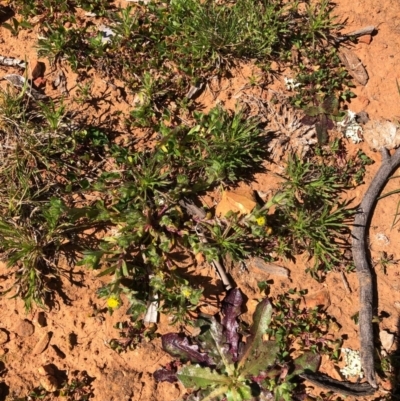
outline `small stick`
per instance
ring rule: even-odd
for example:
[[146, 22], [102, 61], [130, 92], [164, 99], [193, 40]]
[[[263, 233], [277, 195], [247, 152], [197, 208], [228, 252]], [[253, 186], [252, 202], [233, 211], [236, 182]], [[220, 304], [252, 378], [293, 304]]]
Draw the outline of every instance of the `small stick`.
[[231, 282], [225, 271], [225, 270], [221, 264], [218, 260], [213, 260], [212, 263], [214, 267], [218, 272], [223, 283], [225, 287], [226, 291], [228, 291], [233, 288], [231, 284]]
[[[226, 273], [225, 269], [224, 268], [221, 264], [219, 260], [215, 259], [211, 261], [211, 263], [217, 271], [218, 272], [223, 283], [227, 292], [228, 291], [233, 287], [230, 280]], [[207, 243], [208, 241], [204, 234], [201, 230], [201, 228], [197, 229], [197, 226], [196, 228], [196, 232], [200, 239], [203, 243]]]
[[347, 293], [347, 294], [351, 294], [351, 292], [352, 292], [346, 277], [343, 271], [340, 271], [340, 273], [342, 280], [344, 286]]
[[353, 397], [372, 395], [376, 390], [367, 383], [355, 383], [339, 381], [332, 378], [322, 373], [304, 372], [299, 376], [314, 384], [327, 390], [336, 392], [344, 395], [355, 396]]
[[357, 37], [369, 34], [371, 34], [375, 31], [376, 27], [374, 26], [366, 26], [368, 27], [361, 28], [361, 29], [344, 34], [343, 36], [350, 37]]
[[368, 26], [358, 30], [350, 32], [336, 38], [335, 37], [335, 41], [338, 43], [348, 40], [352, 38], [356, 38], [364, 35], [371, 34], [376, 30], [376, 26]]
[[[190, 215], [195, 216], [203, 220], [207, 215], [203, 209], [199, 208], [191, 201], [182, 200], [178, 203], [183, 206]], [[211, 263], [218, 272], [223, 283], [227, 291], [233, 288], [232, 284], [224, 268], [221, 264], [219, 260], [214, 259]], [[201, 228], [196, 228], [196, 232], [200, 239], [204, 243], [208, 243], [207, 239], [203, 233]]]

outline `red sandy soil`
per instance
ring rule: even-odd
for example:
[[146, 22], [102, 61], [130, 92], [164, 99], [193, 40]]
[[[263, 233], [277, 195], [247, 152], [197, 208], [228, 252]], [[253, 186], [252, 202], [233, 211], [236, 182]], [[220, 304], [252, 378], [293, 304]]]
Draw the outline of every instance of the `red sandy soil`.
[[[112, 327], [116, 322], [125, 320], [125, 309], [121, 308], [111, 315], [95, 312], [105, 308], [105, 301], [97, 299], [95, 293], [101, 284], [95, 273], [75, 266], [73, 273], [78, 285], [72, 285], [66, 278], [62, 279], [64, 297], [56, 296], [55, 307], [44, 312], [46, 323], [43, 328], [37, 323], [38, 309], [26, 314], [21, 299], [0, 298], [0, 327], [8, 331], [9, 341], [0, 347], [0, 377], [9, 389], [9, 396], [0, 395], [0, 399], [12, 400], [11, 396], [24, 397], [41, 383], [38, 367], [52, 363], [57, 369], [59, 380], [72, 377], [73, 373], [86, 371], [92, 382], [93, 399], [99, 401], [123, 400], [142, 401], [176, 401], [186, 392], [180, 384], [156, 383], [151, 374], [172, 359], [161, 348], [160, 339], [140, 345], [136, 350], [118, 354], [107, 346], [109, 340], [118, 336], [118, 331]], [[336, 10], [339, 20], [347, 20], [346, 33], [370, 25], [376, 25], [377, 31], [370, 43], [359, 43], [352, 47], [368, 71], [369, 80], [365, 87], [357, 86], [354, 91], [358, 95], [349, 106], [355, 112], [366, 111], [372, 119], [385, 119], [396, 120], [400, 114], [400, 95], [397, 90], [396, 79], [400, 81], [400, 2], [393, 0], [357, 0], [352, 2], [338, 0]], [[261, 296], [257, 286], [258, 281], [269, 279], [274, 281], [271, 296], [284, 293], [290, 288], [307, 289], [310, 294], [322, 292], [327, 314], [335, 318], [339, 325], [339, 330], [332, 334], [336, 338], [345, 336], [343, 347], [359, 349], [358, 327], [351, 317], [358, 311], [358, 285], [355, 273], [348, 273], [346, 277], [351, 293], [346, 288], [340, 273], [330, 272], [323, 283], [319, 283], [305, 273], [307, 258], [297, 257], [295, 262], [282, 260], [280, 264], [290, 269], [290, 278], [273, 277], [252, 268], [247, 271], [234, 266], [229, 272], [250, 301], [244, 319], [248, 320], [256, 299]], [[400, 251], [396, 245], [400, 243], [399, 224], [392, 225], [400, 195], [394, 195], [379, 202], [375, 210], [369, 234], [371, 259], [377, 263], [383, 251], [400, 260]], [[399, 335], [399, 300], [400, 277], [397, 265], [389, 265], [385, 273], [378, 263], [376, 270], [379, 299], [379, 313], [387, 312], [379, 324], [380, 329]], [[255, 70], [250, 65], [234, 70], [232, 79], [219, 83], [220, 92], [211, 87], [198, 99], [207, 110], [221, 100], [227, 107], [234, 108], [239, 93]], [[5, 29], [0, 26], [0, 55], [15, 57], [32, 61], [36, 59], [35, 42], [37, 33], [22, 31], [16, 39]], [[354, 199], [354, 204], [359, 203], [380, 164], [380, 155], [370, 150], [364, 142], [358, 145], [348, 143], [347, 148], [352, 155], [360, 148], [376, 162], [368, 167], [364, 183], [346, 195]], [[213, 288], [206, 291], [204, 311], [215, 311], [215, 304], [222, 299], [223, 287], [211, 267], [203, 265], [196, 268], [197, 279], [211, 277]], [[93, 116], [100, 116], [107, 107], [112, 112], [129, 110], [129, 103], [116, 101], [115, 95], [93, 71], [94, 94], [110, 91], [110, 104], [100, 104], [100, 111], [93, 111]], [[267, 192], [278, 185], [276, 178], [269, 173], [258, 175], [250, 189]], [[324, 358], [320, 369], [339, 380], [338, 366]], [[34, 354], [35, 345], [47, 333], [51, 333], [50, 345], [42, 353]], [[382, 400], [390, 384], [380, 380], [380, 390], [368, 400]], [[0, 264], [0, 287], [7, 288], [7, 268]], [[157, 330], [162, 334], [172, 330], [166, 318], [162, 317]], [[385, 191], [395, 190], [400, 183], [400, 178], [394, 178], [387, 185]], [[67, 82], [73, 96], [75, 74], [68, 74]], [[25, 319], [33, 324], [34, 333], [20, 324]], [[311, 395], [320, 393], [311, 384], [308, 390]], [[218, 201], [218, 193], [214, 199], [210, 197], [207, 202]], [[10, 71], [0, 66], [2, 74]], [[280, 168], [267, 166], [271, 170]], [[50, 84], [47, 93], [51, 95]]]

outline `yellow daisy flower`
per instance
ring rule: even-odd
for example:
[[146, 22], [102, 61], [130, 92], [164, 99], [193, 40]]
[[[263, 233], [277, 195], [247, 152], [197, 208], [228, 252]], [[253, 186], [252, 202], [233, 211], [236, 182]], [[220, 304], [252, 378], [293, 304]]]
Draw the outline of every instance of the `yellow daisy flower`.
[[111, 295], [107, 300], [107, 305], [109, 309], [116, 309], [121, 305], [120, 300], [117, 296], [113, 295]]
[[256, 221], [259, 226], [264, 226], [266, 223], [266, 218], [263, 216], [261, 216], [257, 218]]

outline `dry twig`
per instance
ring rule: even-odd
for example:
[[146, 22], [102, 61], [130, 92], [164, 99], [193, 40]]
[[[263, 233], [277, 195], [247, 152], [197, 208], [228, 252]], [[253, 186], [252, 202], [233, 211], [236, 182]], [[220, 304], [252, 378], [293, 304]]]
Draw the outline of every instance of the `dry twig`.
[[362, 366], [367, 380], [373, 388], [377, 388], [374, 364], [374, 348], [372, 318], [373, 318], [373, 284], [370, 264], [366, 255], [366, 232], [367, 226], [370, 221], [373, 209], [379, 194], [392, 173], [400, 164], [400, 147], [392, 157], [387, 149], [383, 147], [382, 151], [382, 163], [380, 167], [363, 198], [355, 218], [354, 227], [352, 234], [353, 238], [352, 252], [359, 282], [360, 292], [360, 302], [359, 321], [361, 350], [360, 348]]
[[[203, 209], [198, 208], [194, 203], [188, 200], [182, 200], [178, 203], [186, 209], [187, 213], [200, 219], [204, 219], [206, 215]], [[218, 272], [227, 292], [233, 287], [231, 281], [226, 273], [225, 269], [221, 264], [219, 260], [213, 260], [212, 263], [214, 267]], [[202, 242], [207, 242], [207, 239], [201, 231], [200, 227], [196, 232]]]

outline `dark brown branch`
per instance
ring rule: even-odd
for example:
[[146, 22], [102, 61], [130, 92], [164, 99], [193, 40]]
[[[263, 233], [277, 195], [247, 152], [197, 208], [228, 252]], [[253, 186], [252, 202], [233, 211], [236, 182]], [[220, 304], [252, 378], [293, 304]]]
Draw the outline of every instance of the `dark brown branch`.
[[382, 163], [379, 169], [366, 192], [355, 217], [354, 226], [352, 233], [353, 240], [352, 249], [353, 257], [357, 273], [359, 284], [360, 298], [359, 322], [360, 334], [360, 349], [362, 366], [367, 380], [372, 387], [377, 388], [374, 364], [374, 345], [372, 320], [373, 316], [373, 288], [371, 268], [366, 255], [366, 230], [372, 214], [373, 208], [379, 195], [391, 174], [400, 164], [400, 147], [392, 157], [387, 149], [382, 149]]
[[340, 394], [352, 396], [356, 397], [359, 396], [365, 396], [373, 394], [376, 390], [368, 383], [355, 383], [347, 382], [336, 380], [330, 377], [319, 372], [317, 373], [309, 372], [305, 372], [299, 376], [318, 386], [330, 391], [333, 391]]

